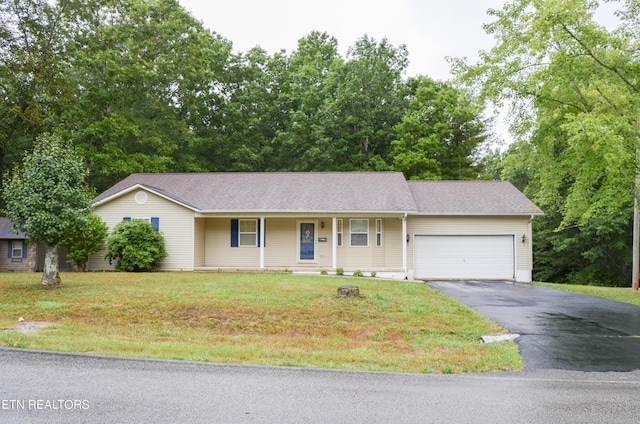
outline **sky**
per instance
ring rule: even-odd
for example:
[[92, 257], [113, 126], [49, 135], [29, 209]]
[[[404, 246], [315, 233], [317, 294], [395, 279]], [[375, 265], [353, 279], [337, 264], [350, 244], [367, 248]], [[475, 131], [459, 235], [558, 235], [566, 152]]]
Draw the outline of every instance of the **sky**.
[[271, 54], [283, 49], [290, 53], [297, 49], [297, 41], [314, 31], [325, 32], [337, 39], [341, 55], [345, 57], [347, 49], [366, 34], [378, 41], [386, 37], [389, 43], [395, 46], [403, 44], [408, 48], [410, 64], [406, 76], [424, 75], [437, 80], [446, 80], [451, 78], [447, 56], [466, 57], [475, 63], [478, 50], [490, 50], [495, 41], [483, 31], [482, 24], [492, 21], [486, 12], [488, 8], [501, 9], [505, 0], [325, 0], [321, 1], [287, 0], [179, 0], [182, 6], [207, 27], [233, 43], [234, 51], [245, 52], [258, 45]]
[[[445, 57], [467, 58], [469, 63], [477, 63], [479, 50], [489, 51], [496, 43], [495, 39], [484, 32], [483, 25], [492, 22], [493, 18], [486, 13], [488, 9], [501, 9], [508, 0], [325, 0], [319, 1], [287, 0], [179, 0], [180, 4], [207, 28], [233, 43], [234, 52], [245, 52], [258, 45], [271, 54], [283, 49], [290, 53], [297, 49], [298, 40], [315, 31], [325, 32], [337, 39], [340, 53], [344, 58], [349, 47], [366, 34], [378, 41], [385, 37], [392, 46], [406, 45], [409, 55], [409, 66], [406, 73], [407, 77], [421, 75], [442, 81], [451, 79], [450, 66]], [[487, 113], [495, 115], [493, 131], [504, 147], [513, 141], [508, 131], [509, 117], [505, 109]], [[614, 3], [603, 8], [614, 9], [618, 6]]]

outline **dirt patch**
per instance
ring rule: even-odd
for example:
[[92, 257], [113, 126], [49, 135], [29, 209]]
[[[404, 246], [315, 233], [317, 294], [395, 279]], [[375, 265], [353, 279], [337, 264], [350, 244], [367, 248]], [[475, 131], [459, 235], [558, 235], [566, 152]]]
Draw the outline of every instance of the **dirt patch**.
[[56, 326], [57, 324], [50, 322], [39, 322], [23, 321], [10, 328], [17, 331], [18, 331], [24, 334], [34, 334], [41, 330], [52, 326]]

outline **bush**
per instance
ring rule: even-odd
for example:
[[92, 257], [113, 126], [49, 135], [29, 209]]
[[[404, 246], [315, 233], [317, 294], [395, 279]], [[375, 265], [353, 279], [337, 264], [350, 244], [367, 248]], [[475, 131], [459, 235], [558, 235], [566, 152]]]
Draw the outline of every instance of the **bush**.
[[92, 255], [98, 252], [104, 246], [104, 240], [107, 236], [108, 228], [101, 218], [93, 214], [87, 215], [88, 225], [84, 226], [79, 226], [68, 232], [59, 245], [68, 247], [67, 259], [72, 260], [77, 266], [79, 271], [85, 271], [88, 259]]
[[360, 270], [356, 270], [353, 274], [353, 276], [358, 277], [363, 277], [364, 275], [362, 271]]
[[107, 251], [104, 257], [109, 260], [110, 265], [115, 259], [116, 263], [116, 269], [131, 272], [137, 272], [150, 271], [157, 268], [162, 260], [167, 256], [162, 235], [154, 229], [152, 225], [148, 221], [142, 220], [132, 220], [130, 221], [122, 221], [115, 227], [113, 233], [107, 238]]
[[344, 269], [340, 267], [336, 269], [336, 275], [341, 276], [345, 275], [344, 274]]

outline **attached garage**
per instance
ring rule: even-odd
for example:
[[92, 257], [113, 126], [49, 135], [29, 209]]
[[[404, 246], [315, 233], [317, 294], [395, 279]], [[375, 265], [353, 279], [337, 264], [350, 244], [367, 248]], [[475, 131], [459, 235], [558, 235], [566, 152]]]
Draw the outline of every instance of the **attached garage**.
[[407, 215], [407, 257], [409, 273], [416, 279], [487, 280], [513, 280], [521, 282], [530, 282], [532, 278], [532, 219], [543, 212], [510, 183], [501, 181], [408, 181], [409, 186], [417, 206], [417, 213]]
[[515, 279], [516, 261], [514, 235], [414, 235], [414, 278], [421, 279]]

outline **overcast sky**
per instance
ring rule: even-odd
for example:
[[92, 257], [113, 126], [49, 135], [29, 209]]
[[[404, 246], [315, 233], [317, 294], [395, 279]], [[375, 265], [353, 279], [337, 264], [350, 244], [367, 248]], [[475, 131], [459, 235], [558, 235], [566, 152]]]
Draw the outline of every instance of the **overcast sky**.
[[408, 48], [410, 64], [406, 76], [424, 75], [441, 80], [450, 79], [450, 69], [445, 56], [467, 57], [475, 61], [478, 50], [489, 50], [493, 45], [493, 39], [485, 34], [481, 24], [491, 21], [486, 12], [489, 8], [501, 9], [505, 0], [330, 0], [318, 1], [288, 0], [179, 0], [181, 4], [208, 28], [232, 42], [236, 52], [244, 52], [258, 45], [271, 53], [284, 49], [289, 53], [297, 48], [297, 41], [313, 31], [326, 32], [338, 40], [340, 52], [344, 58], [347, 49], [365, 34], [380, 41], [384, 36], [394, 47], [403, 44]]

